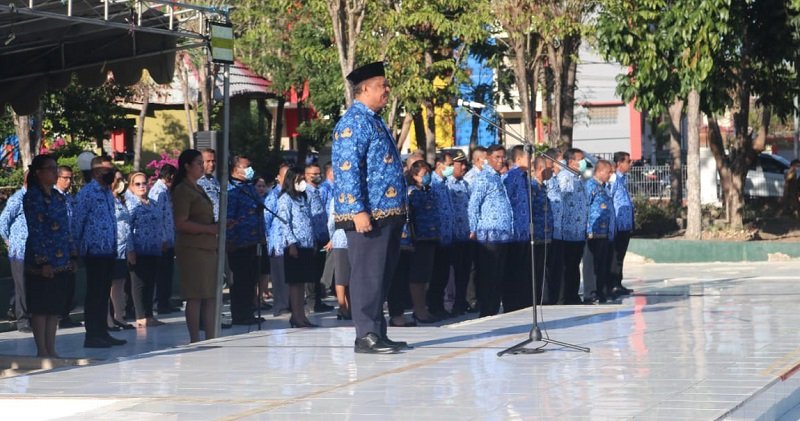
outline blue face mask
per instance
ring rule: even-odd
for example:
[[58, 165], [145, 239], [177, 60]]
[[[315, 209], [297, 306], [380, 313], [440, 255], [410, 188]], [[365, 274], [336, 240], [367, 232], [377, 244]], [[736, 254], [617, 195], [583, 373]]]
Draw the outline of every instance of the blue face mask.
[[449, 166], [445, 167], [442, 173], [442, 175], [446, 178], [447, 178], [453, 175], [454, 169], [454, 167], [452, 166]]
[[582, 173], [586, 171], [587, 167], [587, 163], [586, 159], [583, 159], [579, 161], [579, 166], [578, 170]]
[[430, 173], [426, 173], [422, 178], [422, 183], [424, 186], [428, 186], [431, 184], [432, 178], [431, 180], [431, 175]]
[[244, 169], [244, 174], [245, 180], [249, 181], [252, 180], [255, 174], [255, 172], [252, 167], [248, 167]]

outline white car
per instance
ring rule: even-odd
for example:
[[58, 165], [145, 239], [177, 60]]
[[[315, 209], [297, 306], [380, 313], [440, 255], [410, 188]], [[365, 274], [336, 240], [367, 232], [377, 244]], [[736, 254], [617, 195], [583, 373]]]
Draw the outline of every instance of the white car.
[[786, 170], [790, 168], [790, 162], [780, 155], [765, 153], [760, 153], [753, 165], [748, 172], [745, 180], [744, 193], [746, 197], [783, 197], [784, 177]]

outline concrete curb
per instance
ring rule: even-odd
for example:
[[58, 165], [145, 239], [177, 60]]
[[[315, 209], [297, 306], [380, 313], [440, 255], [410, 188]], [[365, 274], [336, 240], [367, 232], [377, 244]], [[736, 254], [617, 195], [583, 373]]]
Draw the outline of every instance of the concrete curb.
[[800, 242], [781, 242], [761, 241], [739, 242], [662, 239], [631, 239], [628, 250], [632, 253], [639, 255], [655, 263], [683, 263], [761, 261], [786, 260], [800, 258]]

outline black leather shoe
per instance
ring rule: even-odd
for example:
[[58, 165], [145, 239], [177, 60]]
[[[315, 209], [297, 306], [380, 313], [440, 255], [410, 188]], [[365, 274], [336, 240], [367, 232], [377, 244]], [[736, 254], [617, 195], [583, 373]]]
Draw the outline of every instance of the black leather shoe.
[[102, 339], [105, 341], [109, 344], [113, 346], [125, 345], [127, 342], [127, 340], [115, 338], [109, 335]]
[[316, 313], [328, 312], [334, 310], [334, 307], [325, 303], [321, 302], [316, 304], [315, 305], [313, 310]]
[[620, 296], [629, 295], [633, 293], [632, 289], [625, 288], [624, 286], [613, 287], [612, 291], [615, 295]]
[[81, 322], [73, 321], [72, 319], [68, 318], [64, 318], [59, 321], [59, 328], [63, 328], [61, 329], [68, 328], [79, 327], [83, 325]]
[[355, 340], [354, 351], [355, 353], [376, 354], [384, 354], [397, 353], [399, 348], [391, 345], [382, 338], [374, 333], [367, 333], [369, 334]]
[[85, 338], [84, 344], [84, 348], [110, 348], [112, 345], [108, 342], [103, 338], [91, 337], [89, 338]]
[[386, 336], [384, 336], [383, 339], [386, 343], [392, 346], [399, 350], [408, 350], [413, 349], [413, 346], [409, 345], [407, 342], [403, 341], [393, 341]]

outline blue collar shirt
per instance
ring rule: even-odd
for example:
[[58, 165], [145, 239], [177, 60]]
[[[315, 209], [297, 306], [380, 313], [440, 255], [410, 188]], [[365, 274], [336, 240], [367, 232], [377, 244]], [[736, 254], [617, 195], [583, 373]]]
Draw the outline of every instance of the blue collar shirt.
[[545, 181], [548, 202], [552, 215], [552, 238], [555, 240], [563, 240], [561, 230], [563, 214], [561, 196], [558, 179], [555, 175]]
[[454, 213], [447, 185], [447, 180], [442, 176], [440, 176], [434, 172], [432, 175], [432, 182], [431, 186], [436, 198], [436, 205], [439, 215], [438, 215], [440, 224], [439, 229], [439, 237], [441, 245], [450, 245], [453, 241], [453, 215]]
[[553, 232], [553, 223], [554, 217], [548, 196], [548, 187], [546, 183], [540, 182], [533, 178], [531, 187], [532, 191], [532, 206], [533, 212], [534, 240], [535, 244], [544, 244], [548, 243], [552, 240]]
[[627, 174], [623, 174], [617, 170], [616, 178], [611, 186], [611, 196], [614, 205], [615, 215], [616, 230], [620, 232], [628, 232], [633, 231], [635, 226], [634, 221], [634, 205], [627, 188], [628, 182]]
[[127, 205], [131, 200], [139, 200], [127, 190], [124, 192], [125, 203], [118, 198], [114, 198], [115, 210], [115, 215], [117, 231], [117, 253], [116, 257], [118, 260], [127, 259], [127, 251], [133, 251], [133, 248], [131, 235], [130, 214]]
[[278, 216], [285, 220], [284, 231], [284, 248], [293, 245], [299, 248], [315, 248], [315, 235], [312, 225], [312, 210], [311, 202], [306, 195], [302, 194], [297, 198], [293, 198], [287, 194], [281, 194], [278, 200]]
[[0, 235], [7, 244], [9, 260], [23, 261], [25, 257], [25, 250], [28, 233], [27, 225], [23, 205], [23, 198], [27, 189], [23, 187], [10, 196], [6, 203], [5, 207], [0, 215]]
[[322, 192], [319, 187], [315, 187], [307, 183], [306, 191], [305, 192], [311, 207], [312, 225], [316, 241], [320, 244], [326, 244], [330, 238], [327, 227], [327, 214], [324, 203]]
[[514, 220], [510, 202], [500, 175], [492, 168], [487, 166], [476, 179], [475, 183], [472, 187], [468, 210], [470, 225], [470, 231], [475, 233], [479, 242], [492, 243], [509, 242], [513, 240], [513, 232]]
[[175, 242], [175, 229], [173, 213], [173, 208], [171, 200], [171, 195], [168, 188], [163, 180], [158, 180], [151, 189], [148, 194], [149, 199], [158, 207], [162, 217], [161, 229], [165, 233], [160, 237], [165, 239], [165, 244], [167, 248], [174, 248]]
[[598, 182], [594, 177], [586, 182], [586, 196], [589, 203], [589, 211], [586, 229], [586, 234], [589, 239], [613, 239], [615, 230], [614, 215], [614, 205], [605, 185]]
[[512, 208], [514, 224], [514, 232], [513, 241], [518, 242], [526, 242], [530, 241], [529, 234], [529, 195], [528, 188], [529, 178], [523, 169], [515, 166], [507, 172], [503, 181]]
[[219, 222], [219, 210], [220, 184], [214, 175], [203, 175], [196, 183], [202, 188], [212, 203], [214, 212], [214, 221]]
[[52, 188], [48, 197], [40, 188], [30, 188], [25, 194], [23, 200], [23, 206], [26, 217], [28, 234], [27, 239], [25, 259], [25, 267], [32, 269], [42, 268], [41, 266], [48, 265], [56, 272], [74, 269], [71, 263], [71, 259], [75, 249], [69, 229], [66, 200], [62, 195]]
[[582, 242], [586, 240], [586, 227], [589, 209], [589, 205], [586, 194], [584, 183], [579, 176], [577, 176], [566, 170], [561, 170], [558, 175], [559, 186], [561, 194], [562, 204], [561, 232], [563, 241], [578, 242]]
[[117, 242], [114, 198], [108, 187], [101, 186], [96, 180], [92, 180], [89, 184], [85, 185], [77, 195], [76, 202], [74, 226], [78, 251], [81, 256], [108, 257], [117, 257]]
[[149, 256], [161, 256], [163, 244], [168, 243], [168, 235], [163, 229], [163, 225], [161, 221], [164, 217], [162, 210], [156, 203], [150, 200], [148, 204], [143, 203], [139, 198], [135, 197], [127, 201], [127, 207], [130, 214], [131, 246], [127, 251], [134, 252], [138, 255]]
[[228, 217], [227, 241], [229, 250], [261, 244], [265, 241], [264, 216], [260, 209], [264, 202], [260, 200], [254, 186], [250, 183], [232, 179], [228, 187], [228, 204], [227, 209]]

